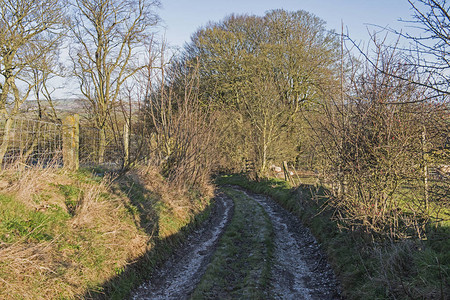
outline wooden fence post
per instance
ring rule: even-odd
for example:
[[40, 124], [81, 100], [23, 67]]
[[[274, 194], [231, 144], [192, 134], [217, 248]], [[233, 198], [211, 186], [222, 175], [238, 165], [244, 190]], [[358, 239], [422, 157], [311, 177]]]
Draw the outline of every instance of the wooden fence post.
[[292, 180], [291, 176], [289, 172], [288, 166], [286, 161], [283, 161], [283, 165], [284, 177], [285, 181], [293, 182], [292, 181]]
[[422, 155], [423, 171], [423, 175], [424, 189], [425, 207], [428, 214], [429, 210], [429, 185], [428, 181], [429, 177], [428, 171], [429, 173], [428, 166], [428, 156], [427, 141], [427, 137], [426, 128], [424, 124], [422, 134]]
[[124, 154], [124, 163], [123, 161], [124, 166], [127, 166], [129, 163], [129, 129], [128, 124], [125, 123], [123, 133]]
[[63, 124], [62, 128], [63, 132], [63, 163], [64, 167], [70, 170], [78, 170], [79, 166], [79, 115], [77, 114], [66, 116], [63, 120]]

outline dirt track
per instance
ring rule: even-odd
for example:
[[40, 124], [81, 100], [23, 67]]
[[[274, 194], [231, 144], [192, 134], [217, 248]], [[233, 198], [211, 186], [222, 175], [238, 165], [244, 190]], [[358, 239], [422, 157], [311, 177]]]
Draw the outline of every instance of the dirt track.
[[[318, 244], [307, 228], [302, 225], [300, 221], [282, 208], [268, 197], [251, 193], [237, 187], [232, 187], [248, 196], [249, 201], [255, 201], [261, 205], [268, 215], [270, 219], [275, 233], [274, 240], [275, 247], [270, 284], [271, 298], [276, 299], [341, 299], [339, 289], [333, 273], [320, 249]], [[150, 281], [139, 287], [132, 296], [132, 299], [187, 299], [200, 281], [216, 248], [217, 242], [224, 231], [233, 214], [233, 201], [221, 193], [216, 200], [216, 205], [211, 217], [202, 227], [191, 235], [185, 244], [161, 269], [156, 271]]]
[[223, 232], [226, 225], [232, 217], [233, 201], [221, 194], [216, 197], [216, 204], [209, 219], [197, 230], [189, 237], [183, 247], [177, 251], [169, 261], [160, 269], [155, 272], [149, 282], [143, 284], [132, 294], [132, 299], [187, 299], [198, 283], [205, 271], [220, 237]]
[[308, 229], [304, 227], [300, 221], [269, 198], [265, 196], [250, 193], [242, 189], [238, 189], [257, 202], [265, 209], [274, 227], [275, 239], [274, 263], [272, 269], [272, 297], [275, 299], [340, 299], [338, 286], [334, 274], [315, 239]]

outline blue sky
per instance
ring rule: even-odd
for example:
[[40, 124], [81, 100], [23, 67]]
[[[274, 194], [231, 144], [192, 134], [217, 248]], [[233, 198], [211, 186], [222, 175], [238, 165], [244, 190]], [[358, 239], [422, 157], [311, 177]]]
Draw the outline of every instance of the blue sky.
[[[191, 36], [196, 30], [205, 25], [210, 21], [220, 21], [232, 13], [262, 15], [269, 10], [281, 8], [291, 11], [304, 10], [314, 14], [327, 22], [327, 28], [336, 30], [340, 34], [342, 20], [353, 40], [362, 45], [369, 40], [368, 30], [372, 31], [377, 29], [370, 25], [389, 26], [396, 29], [401, 29], [405, 24], [397, 20], [401, 19], [411, 19], [411, 12], [409, 3], [405, 0], [272, 0], [209, 0], [161, 0], [162, 7], [156, 11], [162, 20], [163, 27], [160, 33], [165, 33], [166, 40], [172, 46], [182, 47], [184, 43], [189, 41]], [[64, 88], [56, 92], [58, 98], [70, 98], [77, 97], [78, 85], [73, 79], [65, 79]]]
[[268, 10], [281, 8], [292, 11], [301, 9], [312, 13], [327, 22], [327, 28], [341, 32], [341, 19], [352, 38], [357, 41], [367, 41], [369, 37], [368, 30], [372, 31], [377, 29], [369, 24], [375, 24], [381, 26], [389, 26], [393, 28], [400, 29], [406, 25], [398, 19], [411, 19], [411, 13], [410, 6], [407, 0], [277, 0], [225, 0], [221, 1], [213, 0], [161, 0], [162, 7], [158, 12], [163, 21], [166, 38], [171, 46], [181, 46], [190, 40], [190, 36], [199, 28], [209, 21], [219, 21], [231, 13], [263, 15]]

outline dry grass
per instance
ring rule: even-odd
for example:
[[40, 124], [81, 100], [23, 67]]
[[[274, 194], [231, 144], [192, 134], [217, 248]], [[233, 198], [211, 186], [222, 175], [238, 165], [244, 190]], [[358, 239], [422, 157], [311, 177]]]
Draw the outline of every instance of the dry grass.
[[[42, 168], [39, 166], [32, 168], [28, 168], [20, 164], [18, 164], [13, 167], [0, 172], [0, 193], [14, 195], [15, 199], [22, 202], [30, 208], [39, 209], [44, 208], [40, 206], [32, 199], [34, 197], [44, 190], [48, 190], [48, 183], [62, 184], [68, 183], [67, 176], [63, 170], [59, 169], [55, 166], [50, 166], [46, 168]], [[56, 197], [57, 199], [52, 198], [51, 198], [55, 203], [43, 203], [41, 206], [60, 203], [61, 197]]]
[[163, 178], [157, 169], [152, 167], [142, 167], [134, 171], [131, 175], [135, 181], [140, 183], [147, 191], [157, 191], [154, 197], [158, 203], [156, 206], [159, 222], [159, 237], [162, 238], [170, 236], [178, 232], [182, 227], [186, 225], [191, 221], [192, 217], [202, 211], [209, 202], [209, 199], [214, 195], [214, 190], [212, 184], [204, 183], [195, 187], [190, 190], [184, 186], [177, 186]]
[[[149, 250], [157, 239], [161, 239], [177, 233], [192, 220], [193, 216], [205, 208], [212, 193], [212, 187], [207, 185], [191, 190], [175, 187], [152, 168], [141, 168], [130, 173], [129, 178], [115, 181], [107, 177], [102, 178], [96, 177], [87, 172], [72, 173], [56, 168], [27, 168], [19, 166], [0, 172], [0, 255], [0, 299], [72, 299], [81, 297], [89, 291], [101, 290], [102, 285], [122, 272], [127, 265], [137, 260]], [[133, 186], [138, 186], [142, 189], [141, 198], [137, 199], [132, 192]], [[128, 181], [130, 189], [124, 190], [120, 180]], [[140, 219], [145, 219], [148, 223], [142, 223]], [[158, 228], [157, 232], [148, 228]]]
[[[56, 257], [54, 257], [53, 245], [50, 243], [44, 243], [34, 244], [19, 242], [5, 246], [4, 244], [0, 250], [0, 294], [3, 299], [16, 298], [31, 299], [44, 298], [46, 294], [53, 294], [51, 290], [55, 283], [54, 277], [57, 271]], [[37, 291], [42, 292], [42, 288], [39, 287], [40, 283], [39, 280], [46, 278], [45, 282], [48, 290], [45, 294], [40, 295], [36, 294]]]

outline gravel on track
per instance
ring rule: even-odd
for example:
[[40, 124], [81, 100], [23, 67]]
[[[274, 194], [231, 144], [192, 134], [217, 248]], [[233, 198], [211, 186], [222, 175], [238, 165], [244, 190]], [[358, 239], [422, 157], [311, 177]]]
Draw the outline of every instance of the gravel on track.
[[275, 237], [274, 262], [272, 268], [272, 298], [278, 299], [341, 299], [339, 286], [332, 270], [327, 261], [326, 257], [322, 252], [319, 245], [309, 230], [303, 225], [299, 219], [287, 211], [270, 198], [266, 196], [251, 193], [239, 187], [233, 187], [244, 193], [250, 198], [258, 202], [265, 210], [271, 220], [274, 229]]
[[187, 299], [197, 285], [205, 271], [222, 233], [232, 217], [234, 205], [232, 200], [220, 193], [215, 199], [215, 204], [211, 212], [210, 218], [201, 225], [201, 227], [191, 234], [187, 239], [183, 246], [158, 270], [156, 270], [149, 281], [141, 285], [132, 295], [131, 299]]
[[[303, 299], [307, 300], [326, 299], [342, 299], [338, 283], [325, 255], [321, 250], [319, 245], [309, 230], [298, 219], [267, 196], [252, 193], [239, 187], [231, 186], [235, 190], [243, 193], [252, 201], [256, 201], [266, 212], [273, 226], [275, 247], [271, 275], [269, 298], [278, 299]], [[216, 198], [216, 202], [209, 218], [201, 227], [190, 235], [182, 247], [160, 269], [156, 270], [149, 281], [141, 285], [133, 294], [131, 299], [188, 299], [200, 281], [207, 268], [215, 251], [220, 238], [233, 215], [234, 209], [233, 201], [221, 192]]]

